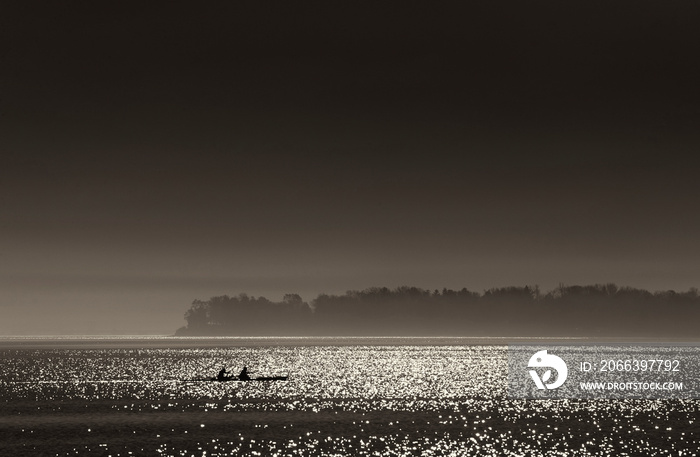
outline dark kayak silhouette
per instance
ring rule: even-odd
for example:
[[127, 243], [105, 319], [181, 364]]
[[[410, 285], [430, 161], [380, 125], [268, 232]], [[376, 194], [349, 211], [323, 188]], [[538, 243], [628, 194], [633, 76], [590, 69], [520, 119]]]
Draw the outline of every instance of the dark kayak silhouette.
[[245, 365], [237, 377], [235, 376], [228, 371], [227, 371], [225, 366], [223, 366], [216, 377], [195, 379], [192, 381], [215, 381], [219, 382], [236, 381], [286, 381], [289, 376], [263, 376], [252, 378]]
[[204, 379], [201, 381], [211, 381], [220, 382], [237, 381], [245, 382], [260, 381], [286, 381], [288, 378], [288, 376], [254, 377], [256, 378], [241, 379], [237, 376], [230, 376], [222, 378], [213, 377], [208, 379]]
[[289, 376], [264, 376], [252, 377], [245, 366], [238, 376], [236, 376], [227, 371], [225, 367], [222, 367], [217, 376], [209, 378], [196, 378], [189, 381], [198, 382], [219, 382], [238, 381], [242, 382], [257, 381], [286, 381]]

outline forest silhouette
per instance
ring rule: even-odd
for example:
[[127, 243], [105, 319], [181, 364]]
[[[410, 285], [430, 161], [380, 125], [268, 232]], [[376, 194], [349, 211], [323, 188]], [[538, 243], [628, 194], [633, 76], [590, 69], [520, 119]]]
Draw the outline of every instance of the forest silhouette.
[[297, 294], [286, 294], [279, 303], [242, 294], [235, 296], [217, 296], [205, 301], [195, 299], [185, 316], [187, 324], [176, 331], [179, 336], [209, 335], [252, 336], [417, 336], [584, 337], [621, 337], [678, 338], [699, 336], [700, 295], [695, 287], [686, 292], [664, 291], [655, 292], [612, 284], [561, 286], [543, 294], [537, 286], [492, 288], [480, 293], [464, 289], [458, 290], [445, 289], [432, 291], [420, 288], [404, 286], [396, 288], [374, 287], [359, 291], [349, 291], [341, 295], [322, 294], [307, 303]]

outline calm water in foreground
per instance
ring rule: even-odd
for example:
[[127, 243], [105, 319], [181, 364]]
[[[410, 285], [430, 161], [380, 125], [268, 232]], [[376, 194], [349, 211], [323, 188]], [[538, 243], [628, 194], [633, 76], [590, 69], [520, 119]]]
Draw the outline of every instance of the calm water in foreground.
[[[0, 340], [0, 456], [150, 455], [175, 456], [257, 455], [262, 456], [575, 456], [606, 455], [615, 456], [696, 456], [700, 447], [700, 401], [694, 400], [571, 400], [549, 401], [511, 400], [506, 397], [506, 347], [456, 339], [151, 339], [88, 339], [78, 340]], [[197, 382], [192, 379], [214, 376], [222, 365], [238, 370], [244, 365], [257, 375], [290, 375], [287, 382]]]

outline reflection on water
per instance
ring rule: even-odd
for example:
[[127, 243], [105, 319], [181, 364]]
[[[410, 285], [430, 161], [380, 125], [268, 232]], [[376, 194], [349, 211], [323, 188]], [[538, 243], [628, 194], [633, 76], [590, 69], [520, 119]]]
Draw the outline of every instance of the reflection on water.
[[[507, 400], [506, 395], [506, 352], [504, 346], [482, 346], [293, 345], [286, 342], [286, 346], [188, 347], [149, 349], [7, 349], [0, 351], [0, 405], [1, 455], [162, 455], [166, 456], [241, 455], [281, 456], [312, 455], [482, 455], [486, 456], [521, 455], [696, 455], [699, 445], [698, 402], [693, 400], [657, 401], [644, 400], [548, 401]], [[256, 375], [289, 375], [289, 381], [220, 383], [195, 381], [215, 375], [222, 365], [235, 372], [245, 365]]]

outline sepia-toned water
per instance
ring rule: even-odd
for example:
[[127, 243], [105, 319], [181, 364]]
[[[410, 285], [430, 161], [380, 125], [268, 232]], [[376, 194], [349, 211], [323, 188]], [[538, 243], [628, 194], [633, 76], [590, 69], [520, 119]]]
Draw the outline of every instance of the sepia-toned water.
[[[91, 339], [76, 341], [10, 341], [0, 345], [0, 456], [127, 456], [131, 455], [196, 456], [258, 455], [263, 456], [572, 456], [695, 456], [700, 448], [700, 403], [696, 400], [515, 400], [506, 398], [507, 353], [504, 345], [464, 344], [448, 339], [386, 339], [192, 339], [144, 341]], [[214, 376], [223, 365], [235, 373], [245, 365], [254, 376], [290, 375], [288, 381], [238, 382], [209, 382], [198, 380]]]

